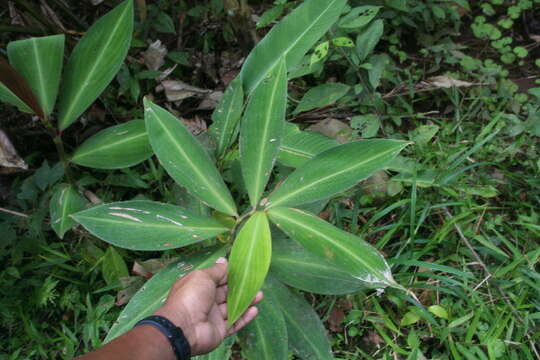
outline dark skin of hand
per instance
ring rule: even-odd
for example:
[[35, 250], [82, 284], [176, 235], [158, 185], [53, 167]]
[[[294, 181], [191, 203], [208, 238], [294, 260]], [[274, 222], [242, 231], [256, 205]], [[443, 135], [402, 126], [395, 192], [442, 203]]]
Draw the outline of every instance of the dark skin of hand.
[[[241, 317], [231, 328], [227, 328], [227, 262], [225, 258], [219, 258], [215, 265], [209, 268], [194, 271], [175, 282], [164, 305], [153, 314], [163, 316], [181, 328], [191, 347], [192, 356], [210, 352], [220, 344], [224, 338], [237, 332], [255, 318], [257, 311], [255, 305], [261, 301], [263, 296], [262, 292], [258, 293], [250, 306]], [[95, 351], [78, 358], [78, 360], [102, 360], [109, 359], [126, 360], [130, 359], [151, 360], [157, 359], [164, 360], [175, 360], [175, 356], [167, 339], [154, 327], [147, 325], [140, 325]]]

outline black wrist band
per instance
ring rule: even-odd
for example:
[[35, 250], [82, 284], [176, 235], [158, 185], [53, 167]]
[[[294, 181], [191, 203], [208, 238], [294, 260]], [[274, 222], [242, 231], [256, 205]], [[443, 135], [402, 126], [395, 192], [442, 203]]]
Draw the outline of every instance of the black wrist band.
[[136, 323], [134, 327], [141, 325], [149, 325], [154, 327], [160, 331], [169, 341], [177, 360], [188, 360], [191, 356], [191, 352], [190, 345], [185, 336], [180, 328], [176, 326], [170, 321], [164, 317], [153, 315], [145, 318]]

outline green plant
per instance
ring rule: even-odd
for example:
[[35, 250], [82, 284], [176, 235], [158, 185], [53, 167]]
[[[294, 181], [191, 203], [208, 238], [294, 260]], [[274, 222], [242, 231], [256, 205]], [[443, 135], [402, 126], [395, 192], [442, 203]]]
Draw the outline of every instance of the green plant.
[[[104, 204], [73, 214], [67, 210], [62, 218], [73, 218], [94, 235], [116, 246], [134, 250], [159, 251], [178, 248], [205, 241], [208, 246], [216, 243], [215, 237], [219, 234], [226, 244], [207, 247], [169, 266], [153, 277], [133, 298], [109, 333], [107, 341], [128, 330], [136, 320], [155, 310], [164, 298], [172, 282], [187, 271], [207, 266], [230, 250], [228, 321], [233, 324], [245, 310], [256, 292], [263, 286], [268, 289], [261, 316], [239, 338], [248, 353], [279, 359], [287, 357], [287, 337], [302, 357], [329, 358], [331, 353], [321, 322], [315, 312], [301, 298], [296, 296], [279, 280], [305, 290], [333, 293], [357, 289], [359, 285], [367, 288], [402, 287], [395, 282], [383, 257], [372, 247], [361, 239], [329, 224], [311, 213], [309, 204], [323, 201], [352, 187], [361, 180], [386, 167], [408, 143], [404, 141], [375, 139], [358, 141], [336, 146], [310, 156], [296, 152], [297, 169], [278, 185], [267, 188], [275, 161], [280, 159], [282, 144], [286, 144], [287, 70], [297, 65], [312, 46], [337, 21], [346, 0], [325, 1], [310, 0], [303, 3], [273, 28], [248, 57], [238, 78], [231, 83], [213, 117], [214, 123], [211, 129], [216, 139], [218, 164], [231, 156], [237, 156], [248, 200], [245, 204], [241, 195], [234, 200], [210, 154], [172, 114], [145, 98], [145, 128], [151, 148], [168, 174], [194, 197], [214, 210], [210, 216], [200, 215], [179, 206], [145, 200], [134, 200]], [[94, 167], [110, 168], [112, 159], [124, 158], [124, 152], [139, 141], [136, 136], [120, 144], [110, 140], [114, 133], [106, 129], [107, 134], [97, 134], [93, 146], [82, 146], [73, 159], [80, 162], [87, 150], [108, 155], [89, 160]], [[311, 262], [296, 262], [293, 270], [307, 279], [291, 280], [284, 264], [284, 256], [293, 262], [303, 257]], [[227, 151], [235, 142], [239, 132], [239, 151]], [[272, 262], [274, 252], [279, 250], [281, 262]], [[282, 239], [276, 246], [272, 240], [285, 235], [292, 239]], [[322, 283], [315, 280], [319, 275], [330, 279]], [[275, 275], [267, 276], [271, 265], [276, 268]], [[296, 255], [282, 251], [293, 246]], [[310, 327], [309, 335], [299, 330], [305, 326]], [[263, 345], [268, 341], [276, 345], [274, 349]], [[271, 229], [269, 220], [281, 230]], [[248, 100], [242, 115], [244, 96]]]
[[[91, 164], [93, 140], [77, 150], [74, 157], [70, 159], [66, 153], [62, 139], [63, 132], [78, 119], [103, 91], [116, 75], [130, 47], [133, 27], [133, 0], [126, 0], [96, 22], [86, 33], [77, 44], [69, 58], [62, 77], [64, 46], [65, 39], [63, 34], [15, 41], [8, 44], [7, 53], [10, 63], [0, 56], [0, 100], [18, 107], [21, 111], [37, 115], [53, 139], [63, 166], [68, 185], [59, 187], [53, 195], [50, 205], [51, 225], [60, 238], [75, 224], [67, 215], [83, 208], [87, 203], [78, 193], [70, 167], [70, 162]], [[134, 145], [137, 149], [127, 148], [128, 158], [108, 167], [126, 166], [126, 160], [130, 164], [142, 161], [152, 154], [144, 150], [144, 143], [139, 142]], [[122, 130], [130, 140], [137, 131], [143, 130], [136, 121], [103, 132], [101, 137], [116, 136], [117, 141]], [[57, 126], [53, 125], [55, 104], [58, 95], [59, 100], [57, 110]], [[114, 141], [109, 141], [108, 146], [114, 146]]]

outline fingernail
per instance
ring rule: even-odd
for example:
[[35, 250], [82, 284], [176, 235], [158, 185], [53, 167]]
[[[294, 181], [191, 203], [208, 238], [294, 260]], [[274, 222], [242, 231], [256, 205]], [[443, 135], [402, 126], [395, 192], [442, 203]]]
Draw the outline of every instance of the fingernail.
[[227, 259], [225, 257], [221, 257], [217, 259], [215, 263], [219, 264], [223, 264], [227, 263]]

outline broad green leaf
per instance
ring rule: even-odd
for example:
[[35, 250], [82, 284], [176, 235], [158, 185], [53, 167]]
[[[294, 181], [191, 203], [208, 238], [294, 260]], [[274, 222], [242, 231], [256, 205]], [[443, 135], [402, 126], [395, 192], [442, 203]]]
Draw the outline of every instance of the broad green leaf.
[[90, 233], [107, 242], [118, 247], [136, 250], [163, 250], [181, 247], [213, 237], [228, 230], [224, 225], [211, 218], [193, 214], [180, 207], [168, 204], [143, 200], [135, 200], [131, 201], [119, 202], [100, 205], [72, 215], [75, 220], [86, 228]]
[[274, 69], [252, 94], [243, 119], [241, 123], [240, 140], [240, 159], [244, 180], [252, 207], [256, 207], [266, 186], [279, 150], [285, 119], [287, 100], [287, 80], [285, 63], [282, 57], [279, 67]]
[[6, 59], [0, 56], [0, 100], [2, 101], [18, 107], [20, 111], [31, 113], [36, 113], [40, 118], [44, 117], [43, 111], [40, 106], [38, 100], [30, 88], [23, 76], [13, 67], [8, 63]]
[[119, 169], [135, 165], [149, 158], [153, 154], [145, 127], [144, 121], [140, 120], [134, 120], [121, 124], [107, 128], [99, 132], [85, 141], [75, 152], [71, 160], [77, 164], [93, 168], [110, 169]]
[[109, 12], [92, 25], [78, 43], [72, 53], [66, 66], [59, 105], [59, 127], [62, 131], [72, 124], [95, 100], [105, 89], [119, 70], [129, 49], [132, 37], [134, 15], [133, 0], [126, 0]]
[[266, 278], [264, 289], [265, 294], [271, 293], [277, 301], [280, 307], [286, 323], [289, 342], [289, 347], [295, 355], [302, 359], [307, 360], [315, 359], [320, 360], [332, 360], [334, 359], [324, 325], [317, 314], [304, 298], [290, 291], [287, 287], [270, 275]]
[[232, 347], [235, 342], [236, 336], [232, 335], [224, 339], [218, 347], [211, 352], [207, 354], [192, 357], [193, 360], [230, 360], [232, 353]]
[[302, 247], [296, 242], [288, 238], [282, 234], [272, 235], [272, 250], [271, 273], [277, 278], [288, 285], [302, 290], [320, 294], [338, 295], [356, 292], [364, 288], [360, 282], [346, 271], [317, 255], [308, 251]]
[[63, 61], [65, 35], [52, 35], [54, 36], [37, 37], [10, 42], [7, 47], [8, 58], [13, 67], [25, 78], [32, 91], [38, 99], [40, 105], [46, 116], [50, 115], [54, 107], [60, 81]]
[[268, 198], [267, 207], [284, 206], [294, 206], [326, 198], [348, 189], [377, 171], [384, 169], [387, 165], [408, 143], [403, 141], [393, 140], [373, 139], [375, 140], [362, 140], [341, 145], [322, 152], [295, 170]]
[[238, 122], [241, 116], [243, 105], [243, 90], [239, 76], [232, 81], [225, 92], [222, 99], [212, 115], [213, 124], [208, 128], [217, 140], [217, 147], [216, 152], [218, 157], [222, 157], [226, 150], [234, 141], [238, 131]]
[[0, 101], [16, 106], [20, 111], [29, 113], [33, 113], [35, 112], [31, 109], [18, 97], [8, 88], [2, 83], [0, 81]]
[[121, 277], [125, 277], [129, 276], [128, 269], [121, 255], [111, 246], [109, 246], [104, 255], [102, 262], [102, 272], [105, 282], [110, 285], [117, 283]]
[[373, 51], [380, 39], [383, 34], [384, 30], [384, 24], [383, 20], [378, 19], [370, 24], [370, 25], [357, 36], [356, 43], [356, 51], [358, 55], [361, 62], [363, 62]]
[[283, 138], [280, 147], [277, 160], [283, 165], [291, 167], [298, 167], [316, 155], [331, 148], [339, 145], [339, 143], [335, 140], [313, 131], [300, 131], [297, 125], [287, 122], [285, 125]]
[[270, 31], [257, 45], [251, 52], [244, 64], [240, 74], [245, 92], [249, 94], [278, 66], [281, 57], [285, 57], [285, 61], [288, 71], [296, 66], [307, 52], [328, 30], [338, 18], [347, 0], [306, 0], [274, 27]]
[[354, 8], [345, 16], [341, 19], [339, 23], [339, 27], [348, 29], [351, 28], [358, 28], [363, 26], [369, 23], [378, 13], [382, 6], [365, 5]]
[[327, 83], [311, 88], [304, 96], [294, 111], [294, 114], [296, 114], [332, 104], [344, 96], [350, 88], [350, 86], [339, 83]]
[[448, 314], [447, 310], [443, 307], [439, 305], [433, 305], [428, 307], [428, 311], [439, 317], [444, 319], [448, 319]]
[[229, 289], [227, 302], [228, 312], [228, 324], [233, 325], [247, 309], [264, 282], [270, 264], [271, 256], [271, 237], [267, 215], [263, 212], [255, 212], [247, 221], [241, 229], [234, 242], [229, 259], [228, 288]]
[[128, 331], [140, 320], [150, 315], [162, 305], [175, 281], [192, 271], [212, 266], [218, 258], [225, 255], [225, 248], [206, 248], [197, 254], [187, 256], [179, 261], [170, 264], [151, 277], [145, 284], [133, 297], [121, 313], [117, 320], [110, 329], [104, 341], [106, 343]]
[[332, 264], [346, 271], [360, 283], [365, 286], [379, 288], [387, 286], [398, 286], [393, 279], [389, 266], [378, 251], [360, 238], [337, 228], [316, 216], [297, 209], [283, 208], [273, 208], [268, 213], [270, 218], [281, 230], [307, 250], [321, 257]]
[[50, 202], [50, 211], [51, 221], [50, 219], [51, 226], [57, 235], [62, 239], [66, 231], [67, 231], [76, 225], [76, 222], [70, 218], [70, 215], [85, 208], [87, 201], [79, 195], [75, 189], [66, 184], [61, 184], [54, 192]]
[[239, 334], [240, 342], [245, 358], [249, 360], [269, 360], [288, 359], [287, 327], [279, 304], [271, 292], [265, 292], [263, 300], [257, 305], [258, 311], [257, 317], [244, 328]]
[[151, 145], [161, 164], [173, 179], [179, 184], [187, 188], [189, 192], [215, 209], [230, 215], [236, 215], [236, 207], [231, 195], [219, 173], [208, 154], [201, 145], [187, 129], [183, 126], [181, 122], [166, 110], [144, 99], [146, 126]]

